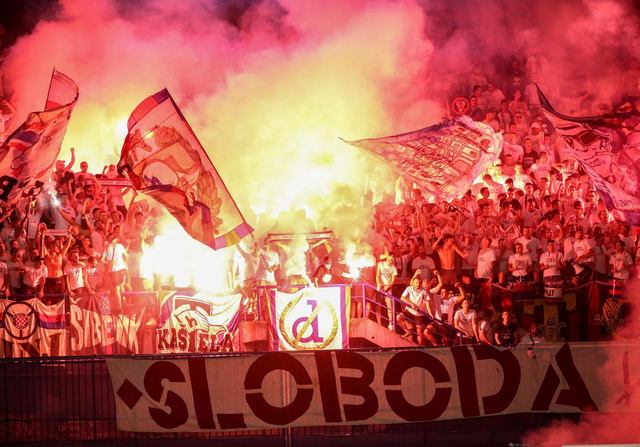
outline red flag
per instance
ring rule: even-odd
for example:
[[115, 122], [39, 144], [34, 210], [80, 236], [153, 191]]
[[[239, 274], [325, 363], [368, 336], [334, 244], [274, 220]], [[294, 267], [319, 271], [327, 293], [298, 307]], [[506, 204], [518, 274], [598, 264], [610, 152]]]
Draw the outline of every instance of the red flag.
[[120, 172], [126, 172], [135, 188], [149, 195], [166, 207], [192, 237], [215, 249], [222, 248], [236, 243], [254, 230], [246, 222], [210, 159], [168, 91], [164, 89], [141, 102], [132, 113], [128, 122], [128, 133], [123, 146], [118, 168]]
[[5, 140], [0, 149], [0, 204], [5, 206], [13, 204], [24, 194], [31, 195], [37, 193], [49, 176], [60, 151], [62, 143], [72, 111], [78, 99], [78, 87], [72, 79], [54, 69], [52, 76], [45, 110], [41, 112], [33, 112], [29, 114], [25, 122]]

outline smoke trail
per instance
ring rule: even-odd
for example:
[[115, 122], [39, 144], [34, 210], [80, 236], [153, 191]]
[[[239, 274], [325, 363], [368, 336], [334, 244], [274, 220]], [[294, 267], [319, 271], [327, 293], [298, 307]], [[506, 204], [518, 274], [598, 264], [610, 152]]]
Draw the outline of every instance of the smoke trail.
[[590, 97], [591, 103], [613, 99], [638, 89], [638, 15], [631, 1], [481, 1], [451, 2], [443, 0], [326, 1], [321, 4], [293, 0], [173, 1], [59, 0], [60, 7], [41, 20], [31, 33], [22, 37], [6, 52], [2, 65], [7, 87], [13, 92], [18, 111], [14, 124], [40, 106], [53, 65], [75, 79], [81, 87], [80, 101], [69, 128], [62, 156], [68, 158], [68, 147], [76, 147], [79, 158], [89, 160], [91, 170], [100, 171], [103, 164], [116, 162], [130, 111], [143, 98], [165, 86], [172, 92], [248, 219], [260, 232], [329, 227], [350, 240], [366, 238], [372, 210], [361, 205], [363, 187], [368, 178], [392, 185], [390, 172], [336, 138], [356, 139], [412, 130], [438, 121], [444, 113], [443, 101], [453, 93], [468, 93], [469, 73], [475, 69], [496, 82], [508, 83], [513, 55], [529, 62], [524, 74], [535, 69], [542, 85], [562, 111], [572, 112], [554, 99], [560, 93]]

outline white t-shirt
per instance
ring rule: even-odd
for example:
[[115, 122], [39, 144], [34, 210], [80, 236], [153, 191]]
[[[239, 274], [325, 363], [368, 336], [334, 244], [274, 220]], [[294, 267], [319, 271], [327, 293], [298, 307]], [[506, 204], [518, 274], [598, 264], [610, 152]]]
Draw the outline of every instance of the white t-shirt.
[[528, 271], [528, 267], [532, 267], [532, 262], [531, 257], [527, 254], [523, 254], [521, 255], [517, 253], [509, 256], [509, 264], [517, 268], [511, 273], [515, 276], [523, 276], [527, 275]]
[[36, 268], [30, 265], [25, 266], [25, 270], [23, 274], [23, 281], [24, 285], [34, 288], [40, 285], [40, 281], [43, 281], [48, 275], [48, 269], [43, 263], [40, 268]]
[[[573, 244], [573, 250], [577, 259], [578, 257], [582, 256], [592, 249], [592, 245], [589, 239], [583, 239], [581, 240], [575, 240]], [[595, 262], [595, 258], [592, 251], [591, 256], [580, 260], [580, 263], [591, 263]]]
[[381, 280], [381, 285], [386, 286], [390, 286], [393, 282], [394, 276], [398, 275], [397, 274], [397, 270], [394, 264], [389, 265], [384, 261], [378, 263], [377, 269], [378, 275]]
[[540, 264], [549, 267], [544, 269], [543, 273], [543, 277], [561, 276], [561, 265], [563, 261], [563, 255], [559, 252], [550, 253], [545, 251], [540, 257]]
[[617, 279], [629, 279], [630, 275], [629, 267], [633, 264], [632, 260], [630, 255], [626, 251], [622, 253], [616, 253], [612, 255], [610, 259], [610, 263], [612, 267], [612, 276]]
[[122, 244], [115, 242], [117, 243], [110, 243], [107, 247], [105, 251], [104, 256], [105, 260], [111, 264], [110, 271], [115, 272], [127, 269], [127, 266], [125, 259], [126, 255], [126, 250]]
[[459, 309], [455, 314], [454, 319], [454, 323], [457, 323], [456, 326], [458, 325], [464, 329], [467, 334], [474, 335], [473, 326], [473, 321], [476, 317], [476, 313], [473, 309], [469, 309], [467, 314], [463, 313], [463, 309]]
[[496, 250], [492, 248], [485, 248], [487, 249], [482, 249], [478, 252], [477, 261], [476, 278], [490, 278], [493, 274], [493, 268], [497, 260]]
[[67, 263], [64, 269], [64, 274], [68, 277], [68, 281], [70, 290], [74, 290], [79, 288], [84, 287], [83, 270], [84, 264], [80, 263], [77, 265], [72, 265], [71, 263]]
[[[426, 295], [426, 291], [420, 288], [414, 289], [411, 285], [403, 291], [401, 298], [407, 298], [412, 303], [419, 309], [423, 307]], [[421, 315], [421, 312], [416, 310], [412, 306], [407, 306], [406, 311], [414, 315]]]
[[436, 268], [435, 263], [431, 257], [425, 255], [424, 259], [419, 257], [414, 258], [411, 265], [411, 270], [415, 273], [418, 269], [421, 272], [419, 276], [421, 280], [425, 279], [430, 280], [432, 276], [432, 271]]
[[443, 319], [443, 315], [446, 314], [448, 318], [447, 323], [453, 324], [453, 314], [452, 310], [457, 300], [457, 296], [451, 296], [446, 299], [442, 299], [442, 296], [438, 293], [432, 291], [436, 289], [431, 289], [426, 295], [427, 304], [431, 310], [434, 318], [441, 320]]

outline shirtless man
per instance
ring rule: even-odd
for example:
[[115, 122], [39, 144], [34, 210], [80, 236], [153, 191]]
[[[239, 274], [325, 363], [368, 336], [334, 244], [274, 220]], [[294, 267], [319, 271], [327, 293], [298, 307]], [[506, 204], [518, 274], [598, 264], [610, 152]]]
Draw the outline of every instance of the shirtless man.
[[456, 243], [453, 235], [449, 234], [445, 234], [443, 237], [443, 246], [437, 250], [440, 261], [440, 269], [439, 271], [441, 275], [443, 284], [446, 286], [451, 285], [457, 281], [457, 273], [455, 263], [455, 257], [456, 253], [462, 257], [467, 257], [468, 253], [459, 248]]
[[66, 242], [59, 238], [55, 238], [48, 243], [46, 242], [42, 243], [43, 251], [44, 263], [47, 269], [47, 277], [45, 281], [44, 290], [45, 295], [44, 300], [45, 304], [52, 304], [63, 298], [61, 296], [55, 297], [48, 297], [52, 294], [60, 295], [66, 293], [66, 288], [65, 277], [63, 271], [63, 262], [70, 247], [73, 241], [72, 235], [67, 235]]

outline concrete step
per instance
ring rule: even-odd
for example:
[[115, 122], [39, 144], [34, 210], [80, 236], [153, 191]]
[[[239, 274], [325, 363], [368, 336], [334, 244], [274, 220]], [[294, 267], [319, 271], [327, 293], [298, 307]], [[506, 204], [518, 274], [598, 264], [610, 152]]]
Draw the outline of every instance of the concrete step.
[[[349, 336], [349, 348], [394, 347], [417, 347], [419, 345], [406, 339], [399, 334], [390, 330], [386, 327], [381, 326], [372, 320], [361, 318], [350, 319]], [[239, 339], [240, 350], [246, 352], [267, 351], [272, 350], [269, 341], [269, 323], [265, 321], [245, 321], [240, 322], [238, 335]]]
[[384, 327], [369, 319], [359, 318], [355, 318], [350, 320], [349, 334], [350, 348], [383, 347], [418, 347], [419, 345], [403, 337], [399, 334], [390, 330], [386, 327]]

